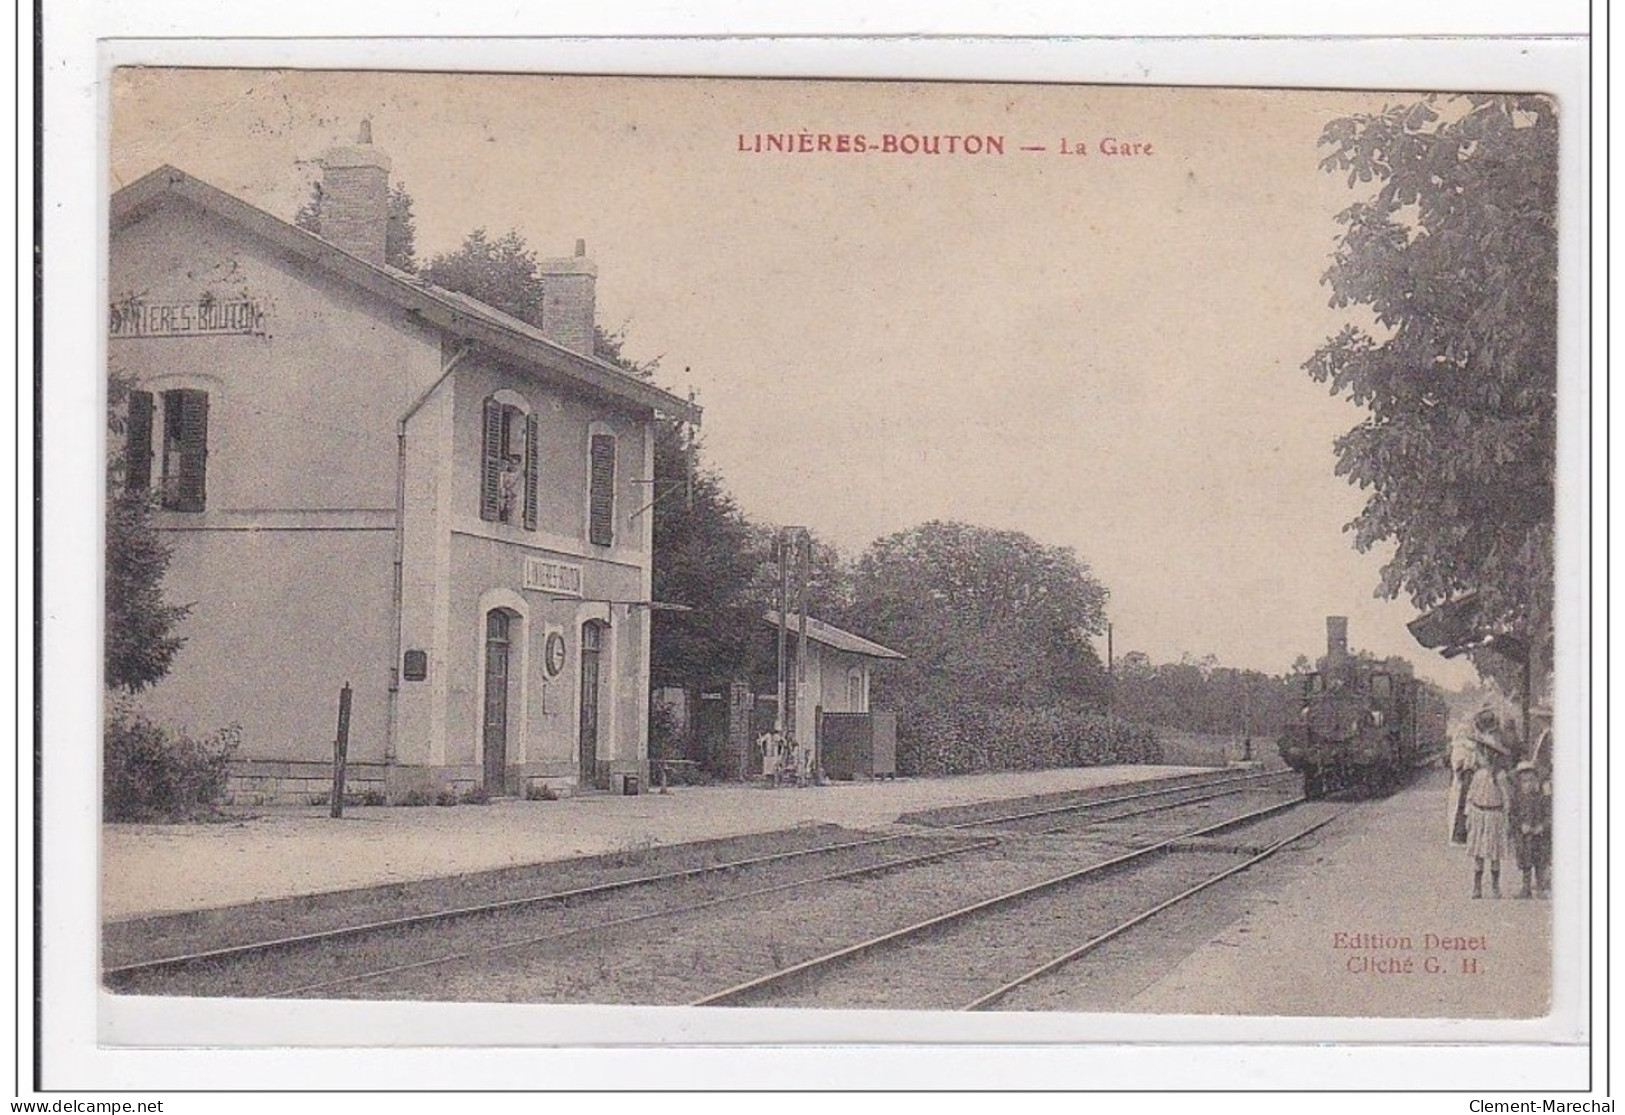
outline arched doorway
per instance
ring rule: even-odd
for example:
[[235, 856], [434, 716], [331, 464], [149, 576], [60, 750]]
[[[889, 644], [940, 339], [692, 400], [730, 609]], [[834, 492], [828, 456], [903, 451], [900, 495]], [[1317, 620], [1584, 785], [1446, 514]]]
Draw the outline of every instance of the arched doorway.
[[581, 631], [580, 741], [580, 781], [585, 786], [596, 785], [599, 734], [600, 666], [606, 624], [595, 620], [583, 624]]
[[496, 608], [487, 613], [485, 639], [485, 679], [482, 741], [484, 786], [490, 794], [504, 793], [508, 751], [510, 692], [510, 666], [516, 614], [506, 609]]

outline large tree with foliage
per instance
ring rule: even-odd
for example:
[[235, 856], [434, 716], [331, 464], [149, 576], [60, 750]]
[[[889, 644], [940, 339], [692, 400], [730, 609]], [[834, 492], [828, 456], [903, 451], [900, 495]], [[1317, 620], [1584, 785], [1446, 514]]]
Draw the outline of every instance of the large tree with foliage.
[[993, 530], [954, 522], [934, 521], [875, 541], [858, 560], [853, 578], [851, 614], [867, 635], [910, 656], [885, 684], [902, 701], [940, 699], [984, 705], [1037, 707], [1068, 702], [1099, 704], [1105, 696], [1105, 672], [1089, 638], [1104, 633], [1107, 592], [1069, 547], [1045, 546], [1021, 532]]
[[1343, 173], [1362, 197], [1337, 217], [1344, 229], [1325, 279], [1336, 308], [1360, 308], [1359, 319], [1328, 340], [1304, 366], [1311, 376], [1370, 412], [1363, 422], [1336, 440], [1337, 472], [1370, 494], [1350, 528], [1359, 551], [1392, 543], [1394, 557], [1383, 567], [1378, 593], [1391, 598], [1405, 592], [1420, 610], [1476, 591], [1484, 624], [1519, 633], [1541, 654], [1550, 643], [1556, 430], [1557, 124], [1553, 102], [1537, 95], [1434, 98], [1332, 121], [1323, 131], [1324, 171]]
[[[397, 183], [388, 191], [385, 237], [385, 264], [400, 270], [415, 274], [417, 268], [415, 241], [415, 220], [412, 209], [413, 201], [402, 183]], [[321, 236], [323, 193], [320, 183], [315, 183], [305, 204], [296, 212], [294, 222], [297, 227]]]
[[1285, 719], [1287, 690], [1284, 680], [1258, 671], [1223, 667], [1213, 655], [1196, 656], [1186, 653], [1178, 663], [1154, 664], [1144, 652], [1128, 651], [1117, 662], [1112, 712], [1134, 722], [1192, 732], [1231, 735], [1269, 736], [1277, 733]]
[[133, 693], [142, 690], [164, 677], [185, 641], [175, 630], [189, 608], [166, 603], [162, 586], [171, 551], [149, 521], [153, 498], [148, 490], [127, 485], [125, 450], [131, 381], [116, 372], [108, 376], [108, 440], [105, 512], [105, 603], [104, 686]]
[[424, 268], [424, 276], [435, 285], [467, 294], [538, 328], [542, 325], [543, 283], [536, 254], [515, 230], [494, 238], [482, 227], [470, 233], [457, 250], [434, 257]]

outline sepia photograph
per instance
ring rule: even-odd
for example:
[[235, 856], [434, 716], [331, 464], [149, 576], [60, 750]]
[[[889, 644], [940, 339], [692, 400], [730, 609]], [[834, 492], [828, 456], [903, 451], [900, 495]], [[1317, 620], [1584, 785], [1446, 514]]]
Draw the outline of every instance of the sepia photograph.
[[1554, 852], [1554, 797], [1579, 796], [1587, 767], [1554, 704], [1560, 104], [1537, 92], [701, 79], [122, 66], [108, 88], [104, 732], [101, 773], [100, 982], [112, 996], [1442, 1019], [1542, 1019], [1553, 1009], [1553, 899], [1585, 884]]

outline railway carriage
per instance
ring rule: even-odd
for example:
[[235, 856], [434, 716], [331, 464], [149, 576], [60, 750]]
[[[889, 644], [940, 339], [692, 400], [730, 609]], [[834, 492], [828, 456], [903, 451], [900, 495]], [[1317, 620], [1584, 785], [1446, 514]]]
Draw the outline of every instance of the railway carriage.
[[1303, 773], [1305, 796], [1318, 797], [1343, 788], [1372, 794], [1394, 788], [1407, 773], [1441, 751], [1445, 741], [1445, 711], [1443, 702], [1427, 683], [1376, 664], [1359, 661], [1347, 652], [1347, 617], [1328, 617], [1328, 652], [1322, 669], [1293, 678], [1293, 717], [1284, 727], [1278, 750], [1289, 767]]

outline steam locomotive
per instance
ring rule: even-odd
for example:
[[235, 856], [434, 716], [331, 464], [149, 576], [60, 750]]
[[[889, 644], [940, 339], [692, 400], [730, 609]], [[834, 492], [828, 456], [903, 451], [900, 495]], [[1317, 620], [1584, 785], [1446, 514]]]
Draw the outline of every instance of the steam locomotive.
[[1278, 749], [1287, 765], [1303, 774], [1305, 795], [1313, 798], [1344, 789], [1376, 794], [1395, 788], [1407, 773], [1440, 754], [1446, 743], [1446, 710], [1443, 700], [1431, 686], [1415, 678], [1351, 656], [1347, 645], [1347, 617], [1327, 617], [1328, 649], [1323, 669], [1291, 678], [1293, 718], [1285, 725]]

